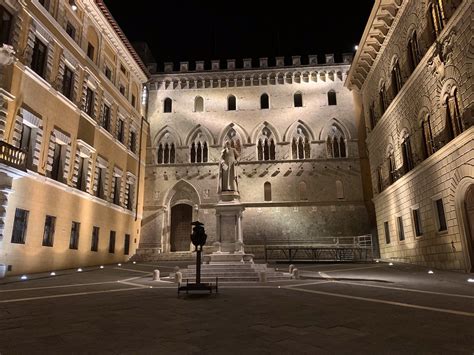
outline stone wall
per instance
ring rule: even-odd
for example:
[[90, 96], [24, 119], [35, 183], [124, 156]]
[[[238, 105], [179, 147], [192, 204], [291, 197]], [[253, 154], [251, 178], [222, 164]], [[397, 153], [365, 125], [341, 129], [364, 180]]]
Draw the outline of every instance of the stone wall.
[[[218, 163], [223, 144], [230, 130], [234, 130], [242, 143], [242, 152], [238, 170], [238, 181], [241, 199], [246, 209], [243, 215], [244, 243], [248, 245], [262, 245], [268, 241], [290, 240], [294, 241], [311, 240], [331, 236], [351, 236], [371, 233], [362, 190], [357, 134], [352, 94], [343, 85], [348, 65], [335, 64], [331, 65], [251, 70], [236, 72], [202, 72], [200, 80], [212, 83], [207, 87], [189, 89], [193, 74], [162, 74], [155, 76], [150, 93], [150, 109], [151, 141], [148, 150], [144, 217], [140, 248], [169, 250], [170, 228], [170, 210], [174, 203], [186, 203], [194, 206], [194, 217], [205, 223], [209, 243], [215, 241], [216, 218], [214, 206], [218, 201], [217, 189]], [[347, 157], [333, 158], [328, 155], [327, 137], [332, 134], [332, 125], [337, 126], [345, 137]], [[209, 158], [207, 163], [190, 163], [190, 146], [198, 133], [209, 145]], [[294, 159], [292, 152], [292, 139], [303, 131], [308, 139], [311, 155], [305, 159]], [[163, 139], [176, 145], [176, 161], [172, 164], [158, 164], [157, 147]], [[274, 139], [275, 146], [275, 160], [258, 160], [257, 141], [265, 137]], [[285, 81], [263, 84], [262, 77], [277, 77], [286, 70]], [[194, 112], [194, 101], [197, 96], [204, 98], [204, 112]], [[237, 100], [237, 110], [227, 111], [227, 98], [233, 94]], [[270, 109], [260, 109], [260, 96], [265, 93], [269, 96]], [[337, 105], [329, 106], [327, 93], [333, 89], [337, 96]], [[303, 96], [303, 107], [294, 107], [294, 95], [298, 91]], [[271, 199], [264, 201], [264, 183], [271, 183]], [[163, 112], [165, 98], [172, 98], [172, 113]], [[242, 81], [238, 80], [247, 76], [259, 77], [258, 83]], [[296, 79], [306, 73], [308, 80]], [[213, 82], [221, 84], [214, 88]], [[223, 80], [227, 84], [221, 88]]]
[[[367, 141], [371, 170], [371, 177], [374, 188], [378, 232], [382, 257], [422, 264], [444, 269], [461, 270], [470, 270], [468, 232], [464, 226], [462, 201], [466, 188], [465, 181], [472, 181], [473, 142], [473, 70], [472, 19], [474, 7], [471, 1], [443, 1], [445, 16], [444, 28], [434, 40], [432, 29], [429, 23], [429, 1], [410, 0], [401, 2], [396, 15], [362, 85], [357, 84], [356, 74], [364, 64], [360, 59], [354, 63], [349, 80], [349, 87], [359, 87], [362, 98], [363, 112], [369, 132]], [[448, 134], [446, 98], [453, 94], [456, 87], [458, 95], [458, 105], [464, 132], [451, 141]], [[414, 30], [418, 35], [420, 61], [412, 72], [409, 67], [407, 45]], [[424, 152], [422, 123], [429, 116], [433, 139], [434, 153], [426, 159]], [[438, 232], [437, 211], [433, 202], [442, 198], [448, 225], [448, 231]], [[408, 172], [404, 165], [402, 142], [409, 135], [414, 169]], [[391, 83], [392, 69], [397, 59], [400, 65], [402, 88], [396, 94]], [[419, 209], [421, 217], [422, 236], [414, 236], [413, 209]], [[385, 82], [387, 109], [383, 113], [379, 103], [380, 88]], [[393, 152], [395, 165], [392, 172], [394, 182], [389, 183], [388, 155]], [[397, 217], [402, 217], [406, 240], [399, 241]], [[391, 241], [387, 244], [384, 228], [385, 221], [389, 223]], [[372, 104], [375, 108], [375, 127], [371, 127], [370, 110]], [[376, 27], [376, 20], [370, 19], [368, 26]], [[359, 48], [363, 48], [369, 42], [363, 42]]]

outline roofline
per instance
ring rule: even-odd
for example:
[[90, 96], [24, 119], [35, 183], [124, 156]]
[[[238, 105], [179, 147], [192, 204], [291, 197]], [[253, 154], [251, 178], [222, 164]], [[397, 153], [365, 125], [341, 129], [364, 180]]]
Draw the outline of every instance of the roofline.
[[146, 76], [148, 80], [151, 79], [151, 75], [146, 66], [141, 59], [122, 30], [105, 4], [103, 0], [94, 0], [97, 6], [104, 16], [108, 22], [112, 27], [135, 61], [141, 69]]
[[375, 0], [375, 2], [364, 30], [362, 37], [360, 41], [350, 69], [346, 79], [345, 86], [349, 87], [352, 86], [350, 82], [352, 79], [354, 71], [358, 63], [360, 56], [363, 52], [363, 48], [372, 27], [376, 14], [378, 13], [381, 2], [381, 0]]

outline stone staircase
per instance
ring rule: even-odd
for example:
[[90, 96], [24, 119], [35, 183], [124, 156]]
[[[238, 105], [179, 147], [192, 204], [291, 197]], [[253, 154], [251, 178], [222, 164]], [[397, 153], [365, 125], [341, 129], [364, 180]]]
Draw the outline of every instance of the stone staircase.
[[196, 257], [196, 253], [192, 252], [174, 252], [172, 253], [146, 253], [136, 254], [131, 257], [130, 261], [152, 262], [167, 261], [194, 261]]
[[[267, 281], [289, 280], [291, 275], [276, 271], [274, 268], [270, 268], [265, 264], [256, 264], [244, 263], [240, 264], [232, 263], [220, 263], [218, 264], [205, 264], [201, 265], [201, 282], [215, 282], [217, 277], [220, 282], [261, 282], [263, 277]], [[195, 283], [196, 273], [196, 265], [190, 265], [185, 269], [181, 269], [184, 284], [187, 281]]]

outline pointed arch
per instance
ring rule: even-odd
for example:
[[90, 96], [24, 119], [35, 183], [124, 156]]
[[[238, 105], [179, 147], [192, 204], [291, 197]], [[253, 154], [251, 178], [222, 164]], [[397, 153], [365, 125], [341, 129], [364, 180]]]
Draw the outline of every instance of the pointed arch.
[[182, 141], [180, 136], [178, 133], [178, 131], [173, 128], [169, 126], [163, 126], [155, 135], [153, 141], [153, 146], [156, 147], [166, 134], [169, 134], [173, 139], [177, 146], [182, 146]]
[[201, 133], [205, 136], [210, 145], [215, 145], [215, 139], [211, 132], [205, 127], [200, 124], [199, 124], [193, 128], [188, 134], [185, 141], [185, 145], [188, 146], [192, 143], [197, 134]]
[[324, 141], [327, 137], [333, 125], [339, 128], [342, 132], [346, 140], [348, 140], [352, 139], [349, 129], [341, 122], [336, 118], [332, 118], [323, 128], [320, 132], [319, 136], [319, 140]]
[[281, 137], [278, 131], [273, 125], [266, 121], [263, 122], [258, 124], [253, 130], [251, 134], [251, 143], [255, 143], [258, 139], [259, 136], [262, 132], [264, 128], [267, 128], [271, 133], [276, 142], [275, 143], [281, 142]]
[[219, 136], [217, 143], [218, 145], [223, 146], [223, 145], [228, 134], [231, 130], [234, 130], [240, 137], [242, 144], [246, 144], [250, 143], [250, 138], [248, 133], [239, 125], [235, 123], [231, 123], [225, 127], [224, 128], [220, 133]]
[[297, 120], [288, 127], [284, 134], [283, 138], [283, 142], [291, 142], [291, 140], [298, 128], [298, 126], [302, 126], [308, 134], [311, 141], [315, 141], [315, 136], [313, 131], [312, 130], [305, 122], [301, 120]]
[[185, 180], [181, 179], [174, 184], [166, 193], [164, 199], [164, 205], [171, 207], [176, 204], [183, 203], [192, 205], [196, 204], [201, 205], [201, 198], [196, 188], [189, 182]]
[[204, 101], [203, 97], [199, 96], [196, 96], [194, 100], [194, 112], [204, 112]]

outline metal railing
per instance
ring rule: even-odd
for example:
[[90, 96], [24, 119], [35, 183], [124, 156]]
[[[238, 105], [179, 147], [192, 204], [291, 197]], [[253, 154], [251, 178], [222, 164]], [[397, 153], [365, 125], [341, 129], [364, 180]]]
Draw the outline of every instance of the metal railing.
[[284, 240], [265, 240], [265, 247], [293, 247], [297, 248], [299, 247], [303, 248], [308, 247], [321, 248], [325, 247], [332, 248], [345, 248], [350, 247], [359, 248], [363, 248], [372, 249], [372, 236], [370, 235], [354, 236], [328, 237], [318, 237], [313, 240], [294, 240], [290, 239]]
[[0, 162], [6, 165], [17, 169], [23, 171], [27, 171], [27, 156], [26, 152], [7, 143], [3, 141], [0, 141]]

